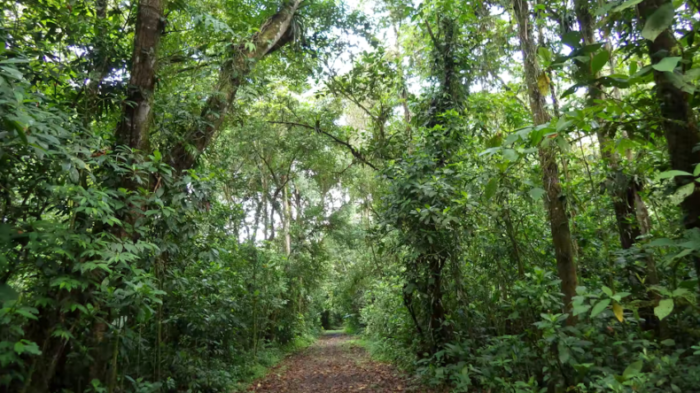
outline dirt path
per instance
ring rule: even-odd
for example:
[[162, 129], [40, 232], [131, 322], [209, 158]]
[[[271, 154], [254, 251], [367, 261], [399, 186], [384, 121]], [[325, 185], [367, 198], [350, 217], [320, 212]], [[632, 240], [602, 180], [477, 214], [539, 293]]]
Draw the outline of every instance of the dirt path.
[[252, 384], [248, 391], [259, 393], [341, 393], [358, 392], [369, 393], [414, 392], [428, 393], [430, 390], [409, 381], [391, 366], [372, 361], [364, 349], [349, 344], [350, 337], [342, 334], [326, 334], [310, 347], [305, 350], [286, 359], [269, 373], [267, 377]]

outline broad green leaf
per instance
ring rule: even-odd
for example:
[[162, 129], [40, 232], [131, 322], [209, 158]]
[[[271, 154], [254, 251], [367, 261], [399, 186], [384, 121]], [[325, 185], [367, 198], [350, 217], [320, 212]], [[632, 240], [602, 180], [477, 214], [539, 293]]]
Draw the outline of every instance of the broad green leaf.
[[578, 305], [573, 307], [573, 314], [574, 316], [578, 316], [578, 315], [586, 312], [592, 307], [589, 305]]
[[610, 54], [607, 50], [603, 49], [595, 55], [591, 61], [591, 74], [595, 75], [600, 71], [601, 71], [610, 58]]
[[640, 373], [643, 367], [643, 362], [644, 361], [640, 360], [631, 364], [625, 369], [623, 373], [623, 377], [626, 379], [632, 378]]
[[506, 160], [510, 162], [516, 161], [517, 160], [519, 155], [518, 154], [514, 149], [504, 149], [503, 151], [503, 155]]
[[558, 349], [559, 355], [559, 359], [562, 364], [566, 364], [571, 357], [570, 350], [564, 345], [562, 341], [559, 341]]
[[611, 11], [615, 13], [616, 13], [636, 5], [642, 2], [642, 0], [629, 0], [616, 7]]
[[629, 67], [629, 74], [630, 76], [634, 75], [637, 71], [638, 67], [638, 65], [636, 61], [631, 61]]
[[498, 186], [498, 179], [494, 177], [495, 178], [491, 178], [487, 184], [485, 189], [484, 196], [487, 201], [491, 199], [493, 197], [497, 190]]
[[529, 195], [534, 199], [537, 200], [541, 198], [545, 193], [545, 190], [539, 187], [534, 187], [529, 191]]
[[546, 47], [542, 46], [538, 48], [538, 53], [543, 63], [543, 66], [547, 67], [552, 61], [552, 55], [551, 51]]
[[683, 91], [689, 94], [693, 94], [695, 91], [695, 87], [692, 85], [686, 82], [685, 78], [680, 75], [674, 72], [670, 72], [666, 71], [668, 72], [663, 72], [663, 76], [670, 81], [674, 86]]
[[661, 173], [655, 178], [658, 180], [672, 178], [678, 176], [692, 176], [692, 174], [684, 171], [676, 170], [670, 170]]
[[611, 302], [611, 299], [605, 299], [600, 301], [593, 307], [593, 308], [591, 312], [591, 318], [593, 318], [600, 314], [600, 313], [606, 309]]
[[666, 238], [658, 238], [660, 239], [655, 239], [648, 244], [646, 245], [649, 247], [658, 247], [671, 246], [675, 246], [676, 242], [670, 239]]
[[681, 204], [684, 200], [694, 192], [695, 186], [694, 181], [678, 188], [674, 194], [672, 195], [670, 199], [673, 204], [677, 205]]
[[655, 70], [662, 72], [673, 72], [682, 58], [680, 57], [666, 57], [662, 59], [657, 63], [652, 66]]
[[672, 3], [668, 2], [659, 7], [647, 20], [641, 34], [646, 40], [654, 41], [661, 33], [672, 25], [675, 13], [675, 11]]
[[700, 78], [700, 68], [694, 68], [685, 72], [684, 78], [686, 81], [691, 82], [699, 78]]
[[659, 302], [659, 305], [654, 308], [654, 314], [661, 320], [667, 317], [673, 311], [674, 307], [674, 303], [672, 299], [664, 299]]
[[562, 38], [562, 43], [572, 48], [572, 49], [577, 47], [580, 46], [581, 36], [581, 34], [577, 31], [572, 30], [572, 31], [567, 32]]
[[609, 287], [605, 286], [604, 286], [601, 288], [604, 293], [609, 296], [612, 297], [613, 293], [611, 289]]
[[41, 355], [42, 353], [37, 344], [33, 342], [26, 340], [21, 340], [24, 345], [24, 352], [27, 353], [34, 355]]

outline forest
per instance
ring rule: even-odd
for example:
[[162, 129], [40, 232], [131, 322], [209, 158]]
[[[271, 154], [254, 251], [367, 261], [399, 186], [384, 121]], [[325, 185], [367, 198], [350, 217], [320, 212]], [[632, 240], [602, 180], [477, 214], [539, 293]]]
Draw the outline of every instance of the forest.
[[[689, 0], [0, 0], [0, 363], [0, 393], [251, 392], [272, 366], [313, 344], [325, 330], [341, 329], [357, 338], [376, 361], [389, 363], [422, 385], [421, 392], [700, 392], [700, 67], [700, 1]], [[355, 388], [273, 389], [266, 392], [408, 392], [399, 384], [388, 390]]]

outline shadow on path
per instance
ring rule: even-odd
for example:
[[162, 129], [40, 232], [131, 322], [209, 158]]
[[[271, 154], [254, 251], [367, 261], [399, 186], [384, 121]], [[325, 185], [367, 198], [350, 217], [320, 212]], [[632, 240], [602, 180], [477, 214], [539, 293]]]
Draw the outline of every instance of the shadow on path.
[[365, 350], [356, 346], [346, 345], [351, 338], [343, 333], [330, 333], [320, 337], [318, 341], [305, 350], [286, 359], [269, 373], [267, 377], [254, 383], [249, 389], [250, 392], [265, 393], [331, 393], [360, 392], [377, 393], [400, 392], [431, 392], [427, 388], [419, 386], [414, 382], [410, 382], [390, 365], [375, 362], [370, 360]]

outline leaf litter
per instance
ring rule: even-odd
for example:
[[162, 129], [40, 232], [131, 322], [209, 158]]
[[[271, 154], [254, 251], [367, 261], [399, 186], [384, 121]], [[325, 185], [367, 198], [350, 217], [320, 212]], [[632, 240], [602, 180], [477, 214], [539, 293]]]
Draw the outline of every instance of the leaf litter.
[[404, 375], [391, 365], [372, 361], [366, 351], [361, 347], [349, 345], [351, 338], [343, 334], [329, 334], [323, 336], [313, 345], [299, 353], [292, 355], [270, 371], [266, 377], [253, 383], [249, 388], [248, 392], [263, 393], [347, 393], [353, 392], [376, 393], [404, 392], [437, 393]]

